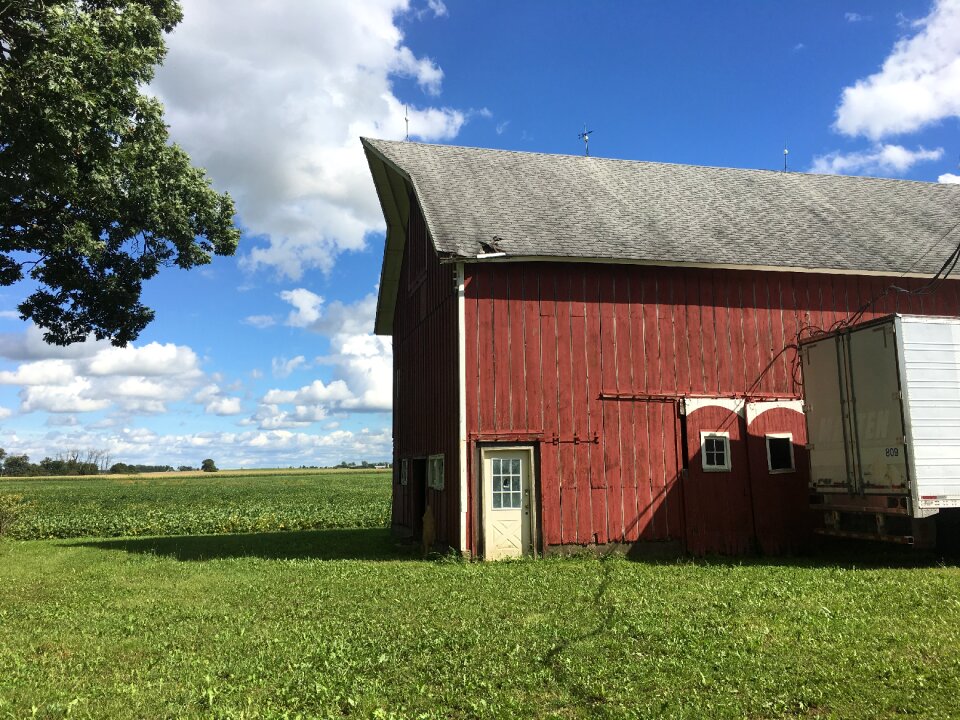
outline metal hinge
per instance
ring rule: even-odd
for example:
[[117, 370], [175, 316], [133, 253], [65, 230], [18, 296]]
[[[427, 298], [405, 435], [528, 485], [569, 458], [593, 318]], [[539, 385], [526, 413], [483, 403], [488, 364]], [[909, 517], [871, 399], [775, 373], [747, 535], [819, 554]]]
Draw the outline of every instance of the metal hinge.
[[568, 443], [573, 444], [599, 444], [599, 438], [597, 433], [593, 433], [592, 438], [582, 437], [576, 434], [568, 438], [561, 438], [558, 434], [554, 433], [551, 438], [550, 442], [555, 445]]

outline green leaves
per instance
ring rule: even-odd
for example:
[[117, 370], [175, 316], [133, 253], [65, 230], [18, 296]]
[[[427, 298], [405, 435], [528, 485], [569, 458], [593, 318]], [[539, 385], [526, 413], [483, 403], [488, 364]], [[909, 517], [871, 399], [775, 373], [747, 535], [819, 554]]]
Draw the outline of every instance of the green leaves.
[[28, 276], [41, 287], [19, 306], [22, 315], [44, 328], [47, 342], [64, 345], [83, 340], [89, 333], [120, 346], [136, 338], [154, 314], [139, 302], [143, 283], [165, 266], [189, 268], [210, 262], [212, 254], [229, 255], [236, 251], [240, 231], [233, 225], [234, 205], [229, 195], [216, 193], [203, 171], [192, 166], [186, 152], [169, 141], [161, 103], [141, 92], [166, 52], [163, 37], [182, 17], [176, 1], [91, 0], [87, 2], [33, 0], [10, 5], [0, 17], [0, 232], [0, 285], [10, 285]]

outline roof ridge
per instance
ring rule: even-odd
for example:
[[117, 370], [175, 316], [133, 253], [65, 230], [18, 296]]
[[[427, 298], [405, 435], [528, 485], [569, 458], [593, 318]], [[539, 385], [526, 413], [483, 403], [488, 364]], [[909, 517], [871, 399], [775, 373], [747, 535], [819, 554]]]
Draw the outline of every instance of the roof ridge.
[[[473, 151], [487, 153], [558, 159], [569, 159], [573, 161], [655, 166], [669, 168], [686, 168], [715, 171], [752, 174], [757, 173], [776, 176], [810, 178], [824, 178], [826, 183], [833, 179], [838, 179], [842, 182], [871, 182], [901, 184], [909, 183], [930, 187], [948, 187], [952, 184], [920, 180], [862, 175], [851, 175], [777, 170], [777, 169], [720, 166], [662, 161], [577, 155], [565, 153], [551, 153], [538, 151], [491, 148], [450, 144], [385, 139], [360, 136], [361, 141], [365, 141], [375, 145], [381, 144], [393, 147], [414, 146], [426, 148], [435, 148]], [[960, 185], [956, 185], [956, 191], [960, 191]]]

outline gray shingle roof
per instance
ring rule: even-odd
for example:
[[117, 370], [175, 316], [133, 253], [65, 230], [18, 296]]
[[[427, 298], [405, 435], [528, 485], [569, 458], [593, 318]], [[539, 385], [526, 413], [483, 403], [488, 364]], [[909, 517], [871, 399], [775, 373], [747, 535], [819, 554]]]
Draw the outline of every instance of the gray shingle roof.
[[469, 259], [484, 251], [479, 242], [502, 237], [501, 248], [510, 255], [818, 269], [822, 270], [933, 273], [960, 239], [960, 230], [944, 240], [943, 236], [960, 218], [960, 186], [896, 180], [692, 166], [364, 139], [365, 146], [407, 178], [415, 190], [437, 251]]

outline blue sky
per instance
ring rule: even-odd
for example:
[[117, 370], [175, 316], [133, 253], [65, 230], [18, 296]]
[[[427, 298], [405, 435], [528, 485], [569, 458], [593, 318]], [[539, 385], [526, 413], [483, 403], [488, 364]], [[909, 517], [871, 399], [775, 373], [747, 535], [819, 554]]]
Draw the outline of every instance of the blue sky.
[[172, 137], [208, 170], [216, 188], [233, 193], [244, 234], [238, 254], [188, 272], [170, 269], [146, 286], [145, 299], [158, 316], [131, 347], [120, 350], [92, 342], [66, 349], [49, 348], [13, 311], [28, 289], [24, 286], [0, 289], [0, 447], [38, 459], [73, 448], [107, 449], [115, 461], [195, 465], [210, 456], [222, 467], [311, 465], [390, 457], [390, 343], [370, 334], [383, 242], [383, 223], [357, 136], [404, 138], [404, 106], [408, 106], [412, 139], [528, 151], [580, 154], [583, 122], [593, 130], [590, 149], [596, 156], [750, 168], [781, 169], [786, 141], [791, 170], [899, 177], [934, 182], [960, 181], [960, 0], [881, 2], [547, 2], [386, 0], [245, 2], [232, 4], [229, 16], [212, 3], [187, 0], [184, 21], [169, 38], [170, 54], [149, 90], [164, 100]]

